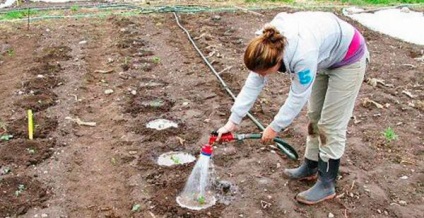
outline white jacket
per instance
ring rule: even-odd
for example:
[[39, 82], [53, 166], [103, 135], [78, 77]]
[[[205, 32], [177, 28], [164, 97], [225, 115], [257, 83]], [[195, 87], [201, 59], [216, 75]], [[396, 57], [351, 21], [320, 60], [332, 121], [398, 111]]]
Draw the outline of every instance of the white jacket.
[[[285, 13], [280, 13], [269, 23], [287, 38], [288, 43], [284, 51], [283, 60], [285, 66], [292, 79], [289, 95], [284, 104], [279, 111], [270, 125], [272, 129], [278, 132], [290, 125], [294, 119], [299, 113], [309, 98], [316, 75], [319, 70], [326, 69], [339, 62], [344, 58], [346, 54], [354, 34], [354, 27], [331, 13], [325, 12], [299, 12], [291, 14]], [[254, 72], [250, 72], [244, 86], [238, 95], [231, 111], [230, 121], [239, 124], [243, 118], [251, 108], [265, 84], [267, 79]]]

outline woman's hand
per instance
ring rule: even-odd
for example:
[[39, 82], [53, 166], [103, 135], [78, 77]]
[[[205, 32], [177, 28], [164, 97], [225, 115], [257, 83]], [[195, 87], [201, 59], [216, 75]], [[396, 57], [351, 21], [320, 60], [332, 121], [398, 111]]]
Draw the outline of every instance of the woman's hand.
[[263, 132], [262, 137], [261, 139], [262, 143], [267, 144], [273, 142], [273, 140], [276, 136], [277, 138], [277, 132], [273, 130], [269, 125]]
[[234, 123], [230, 121], [228, 121], [225, 125], [217, 130], [218, 136], [216, 140], [217, 142], [221, 142], [220, 141], [222, 134], [223, 134], [237, 130], [237, 125]]

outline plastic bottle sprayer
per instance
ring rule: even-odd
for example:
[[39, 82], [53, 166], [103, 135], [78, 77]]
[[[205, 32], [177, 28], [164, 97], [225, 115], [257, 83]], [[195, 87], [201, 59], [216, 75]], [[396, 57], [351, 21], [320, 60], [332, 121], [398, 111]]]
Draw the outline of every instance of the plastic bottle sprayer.
[[194, 167], [188, 179], [184, 189], [182, 193], [177, 197], [177, 203], [181, 206], [189, 209], [196, 210], [204, 209], [213, 205], [217, 202], [213, 192], [211, 188], [212, 181], [211, 180], [211, 172], [210, 168], [212, 168], [211, 157], [214, 148], [210, 144], [206, 144], [202, 147], [199, 158]]
[[[217, 140], [218, 135], [216, 132], [212, 132], [208, 144], [203, 145], [198, 159], [189, 177], [182, 193], [176, 199], [178, 204], [182, 207], [194, 210], [199, 210], [204, 209], [213, 205], [217, 202], [212, 188], [213, 180], [212, 182], [213, 165], [211, 159], [213, 151], [213, 146]], [[226, 133], [221, 136], [220, 142], [240, 141], [246, 139], [259, 139], [263, 136], [260, 134], [240, 134]], [[293, 159], [297, 159], [299, 154], [288, 144], [278, 137], [273, 140], [279, 144], [278, 148], [290, 158]]]

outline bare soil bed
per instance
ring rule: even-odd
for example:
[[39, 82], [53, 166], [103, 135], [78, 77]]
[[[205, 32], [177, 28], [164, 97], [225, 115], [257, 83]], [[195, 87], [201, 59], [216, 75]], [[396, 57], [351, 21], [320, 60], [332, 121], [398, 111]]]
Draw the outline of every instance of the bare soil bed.
[[[292, 161], [258, 141], [222, 144], [216, 147], [213, 159], [218, 180], [230, 184], [230, 188], [221, 192], [222, 197], [216, 206], [200, 211], [191, 211], [178, 206], [175, 199], [182, 190], [194, 163], [173, 167], [158, 166], [155, 161], [160, 154], [170, 151], [183, 151], [197, 156], [202, 145], [207, 142], [209, 133], [226, 122], [233, 101], [193, 48], [171, 13], [132, 16], [128, 17], [112, 16], [104, 18], [49, 20], [34, 22], [28, 31], [25, 23], [1, 23], [0, 28], [0, 133], [13, 135], [13, 139], [0, 141], [0, 217], [133, 217], [327, 217], [330, 212], [337, 217], [421, 217], [424, 210], [424, 118], [424, 62], [418, 58], [423, 56], [424, 47], [406, 43], [369, 30], [349, 19], [342, 16], [361, 30], [367, 40], [372, 59], [348, 130], [347, 150], [342, 162], [337, 187], [337, 198], [314, 206], [305, 206], [296, 202], [293, 196], [314, 184], [287, 180], [282, 175], [283, 168], [297, 166], [301, 161]], [[255, 32], [280, 11], [294, 11], [285, 7], [277, 10], [259, 11], [266, 16], [260, 17], [244, 12], [180, 14], [181, 22], [190, 32], [201, 50], [235, 93], [241, 89], [248, 72], [241, 61], [244, 48]], [[273, 75], [269, 84], [261, 94], [252, 112], [264, 125], [269, 123], [287, 96], [290, 81], [287, 75]], [[279, 135], [303, 156], [308, 122], [304, 110], [291, 127]], [[146, 123], [159, 117], [177, 122], [180, 127], [159, 131], [146, 129]], [[32, 109], [35, 114], [35, 140], [27, 140], [26, 109]], [[240, 131], [246, 133], [259, 132], [255, 125], [246, 118]], [[390, 126], [398, 136], [398, 140], [388, 141], [382, 134]], [[96, 126], [77, 125], [76, 120], [95, 122]], [[373, 103], [367, 100], [378, 102], [382, 107]]]

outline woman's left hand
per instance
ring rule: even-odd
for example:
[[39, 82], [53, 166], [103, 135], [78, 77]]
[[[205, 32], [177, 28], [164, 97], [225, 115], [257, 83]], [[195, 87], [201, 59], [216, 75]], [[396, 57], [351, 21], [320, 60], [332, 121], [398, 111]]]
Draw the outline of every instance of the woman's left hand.
[[261, 140], [263, 144], [264, 143], [265, 144], [273, 142], [273, 139], [277, 136], [277, 132], [273, 130], [269, 125], [263, 132]]

